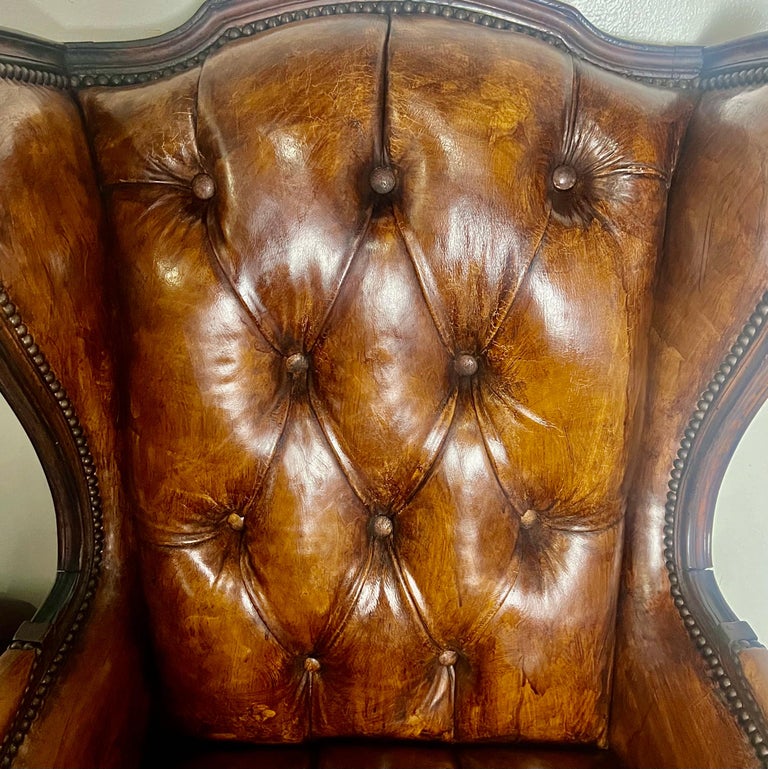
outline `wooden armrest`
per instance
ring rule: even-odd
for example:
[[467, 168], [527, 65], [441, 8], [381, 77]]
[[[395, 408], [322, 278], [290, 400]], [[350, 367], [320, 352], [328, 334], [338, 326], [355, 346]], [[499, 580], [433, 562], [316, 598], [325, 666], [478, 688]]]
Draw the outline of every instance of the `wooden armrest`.
[[755, 700], [763, 713], [768, 713], [768, 650], [764, 647], [749, 647], [738, 653], [738, 659], [743, 675], [750, 687]]
[[[10, 751], [1, 766], [74, 768], [79, 767], [127, 767], [138, 764], [147, 720], [148, 696], [142, 669], [142, 661], [131, 612], [116, 602], [110, 606], [96, 605], [70, 652], [59, 664], [49, 664], [45, 675], [39, 682], [36, 675], [37, 663], [42, 665], [47, 653], [38, 648], [10, 649], [0, 656], [0, 734], [11, 743]], [[33, 680], [35, 689], [29, 693], [25, 690]]]
[[3, 650], [9, 646], [18, 627], [21, 623], [32, 618], [36, 608], [31, 604], [22, 600], [4, 597], [0, 597], [0, 650]]

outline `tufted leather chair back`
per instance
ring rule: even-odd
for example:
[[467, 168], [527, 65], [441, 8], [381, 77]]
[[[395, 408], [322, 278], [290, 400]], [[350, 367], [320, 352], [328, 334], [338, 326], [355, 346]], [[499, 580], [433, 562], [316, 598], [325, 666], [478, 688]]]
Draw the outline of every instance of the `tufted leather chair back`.
[[49, 599], [0, 657], [0, 769], [15, 767], [284, 766], [324, 769], [517, 766], [768, 767], [768, 652], [721, 597], [712, 573], [709, 542], [717, 486], [743, 429], [768, 395], [768, 248], [764, 234], [768, 183], [768, 36], [712, 48], [667, 49], [612, 41], [554, 0], [494, 0], [495, 7], [395, 0], [314, 6], [307, 0], [210, 0], [187, 25], [152, 41], [61, 45], [0, 31], [0, 382], [44, 462], [59, 520], [59, 575]]
[[109, 258], [120, 322], [123, 470], [141, 544], [141, 570], [157, 664], [170, 711], [186, 730], [204, 737], [272, 741], [352, 734], [466, 740], [512, 738], [605, 743], [627, 487], [642, 410], [652, 292], [669, 186], [691, 102], [685, 94], [637, 84], [599, 70], [541, 41], [445, 19], [347, 15], [276, 29], [226, 47], [192, 70], [145, 86], [85, 88], [80, 95], [107, 203], [114, 242]]

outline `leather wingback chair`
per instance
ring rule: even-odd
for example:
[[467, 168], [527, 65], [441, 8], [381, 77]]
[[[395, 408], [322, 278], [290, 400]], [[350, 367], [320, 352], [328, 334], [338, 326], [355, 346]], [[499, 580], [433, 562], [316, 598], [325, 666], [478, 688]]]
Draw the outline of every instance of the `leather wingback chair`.
[[764, 38], [714, 49], [637, 47], [599, 36], [568, 7], [515, 0], [475, 8], [405, 1], [324, 5], [212, 2], [177, 32], [139, 43], [61, 46], [6, 33], [0, 41], [0, 382], [42, 458], [56, 500], [61, 568], [51, 597], [0, 658], [1, 767], [526, 767], [530, 766], [765, 767], [768, 672], [765, 649], [723, 601], [709, 567], [709, 531], [719, 482], [737, 439], [767, 394], [768, 263], [764, 232], [768, 186], [768, 43]]

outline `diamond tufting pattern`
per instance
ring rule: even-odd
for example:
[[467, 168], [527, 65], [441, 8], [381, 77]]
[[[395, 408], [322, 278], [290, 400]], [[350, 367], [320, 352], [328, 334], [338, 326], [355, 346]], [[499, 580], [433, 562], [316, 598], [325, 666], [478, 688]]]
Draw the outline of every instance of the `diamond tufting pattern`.
[[[122, 439], [132, 508], [142, 540], [142, 570], [157, 662], [173, 717], [199, 737], [272, 742], [344, 735], [460, 740], [515, 739], [605, 743], [627, 473], [645, 370], [645, 339], [667, 195], [686, 108], [684, 97], [618, 79], [537, 41], [439, 19], [374, 16], [309, 20], [226, 46], [199, 68], [142, 88], [87, 88], [80, 94], [107, 196], [127, 360]], [[623, 103], [621, 123], [607, 108], [620, 92]]]

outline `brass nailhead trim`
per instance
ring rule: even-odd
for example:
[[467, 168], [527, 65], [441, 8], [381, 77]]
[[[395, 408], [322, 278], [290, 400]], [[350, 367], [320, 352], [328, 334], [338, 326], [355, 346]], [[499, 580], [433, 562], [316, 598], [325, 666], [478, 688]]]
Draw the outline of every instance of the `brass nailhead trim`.
[[[730, 679], [722, 665], [715, 646], [706, 638], [702, 629], [690, 610], [679, 575], [680, 568], [675, 556], [674, 537], [680, 483], [687, 469], [691, 448], [695, 445], [700, 431], [717, 401], [725, 383], [734, 375], [768, 317], [768, 291], [766, 291], [714, 375], [700, 397], [686, 427], [671, 470], [665, 509], [664, 544], [664, 557], [670, 584], [670, 594], [691, 640], [704, 660], [714, 685], [720, 689], [730, 710], [747, 737], [764, 767], [768, 768], [768, 746], [761, 726], [755, 722], [751, 709], [756, 707], [748, 684], [741, 673], [737, 651], [749, 646], [749, 642], [738, 642], [732, 646], [734, 661], [739, 670], [739, 680], [735, 683]], [[753, 708], [748, 708], [745, 702], [751, 704]]]
[[[196, 54], [164, 68], [136, 73], [108, 73], [96, 71], [70, 76], [70, 85], [75, 88], [86, 87], [94, 85], [109, 86], [131, 85], [169, 77], [201, 64], [205, 58], [232, 40], [251, 36], [267, 30], [315, 17], [352, 14], [405, 15], [428, 15], [444, 17], [501, 30], [508, 30], [535, 38], [582, 59], [577, 51], [572, 51], [558, 36], [521, 24], [512, 22], [490, 13], [455, 7], [436, 2], [413, 2], [409, 0], [394, 0], [386, 2], [357, 2], [315, 6], [309, 9], [277, 14], [262, 20], [228, 28], [215, 40]], [[639, 75], [625, 74], [626, 77], [660, 87], [684, 89], [695, 87], [695, 78], [668, 77], [651, 77]], [[619, 70], [608, 70], [623, 75]]]
[[46, 86], [62, 90], [68, 88], [71, 79], [65, 74], [49, 70], [35, 64], [21, 65], [9, 62], [0, 62], [0, 79], [12, 80], [37, 85]]
[[[86, 87], [94, 85], [111, 86], [123, 86], [163, 79], [198, 66], [212, 53], [233, 40], [306, 19], [321, 16], [338, 16], [353, 13], [395, 14], [403, 16], [425, 14], [450, 18], [496, 29], [506, 29], [541, 40], [578, 58], [583, 58], [578, 51], [573, 51], [557, 36], [483, 12], [430, 2], [413, 2], [397, 0], [393, 2], [362, 2], [315, 6], [306, 10], [277, 14], [262, 20], [228, 28], [200, 52], [165, 67], [137, 72], [106, 73], [98, 70], [71, 75], [53, 71], [36, 64], [19, 65], [13, 62], [0, 62], [0, 79], [13, 80], [61, 89]], [[731, 71], [704, 77], [656, 77], [635, 74], [604, 68], [630, 79], [661, 88], [712, 91], [768, 83], [768, 65], [737, 68]]]
[[[70, 75], [51, 71], [39, 65], [19, 65], [13, 62], [0, 63], [0, 78], [19, 80], [63, 89], [93, 86], [123, 86], [163, 79], [197, 66], [209, 55], [230, 41], [314, 17], [361, 13], [385, 15], [433, 15], [527, 35], [581, 58], [579, 51], [573, 51], [557, 36], [523, 24], [509, 21], [489, 12], [456, 7], [436, 2], [413, 2], [409, 0], [394, 0], [386, 2], [356, 2], [314, 6], [310, 9], [282, 13], [257, 21], [230, 27], [202, 50], [171, 65], [137, 72], [114, 73], [96, 70]], [[602, 68], [653, 86], [672, 89], [712, 90], [764, 83], [768, 78], [768, 66], [753, 66], [703, 78], [686, 76], [672, 77], [656, 77], [623, 72], [619, 69]]]
[[[232, 40], [251, 36], [260, 32], [313, 17], [362, 13], [385, 15], [433, 15], [515, 32], [539, 39], [578, 58], [585, 58], [577, 51], [573, 51], [557, 36], [522, 24], [511, 22], [493, 14], [431, 2], [416, 2], [397, 0], [393, 2], [358, 2], [316, 6], [305, 10], [278, 14], [259, 21], [229, 28], [202, 50], [172, 65], [138, 72], [113, 73], [96, 70], [71, 75], [51, 70], [33, 63], [21, 65], [11, 61], [0, 63], [0, 78], [63, 89], [93, 86], [123, 86], [163, 79], [198, 66], [213, 52]], [[703, 76], [655, 77], [601, 67], [632, 80], [667, 89], [700, 90], [720, 90], [768, 83], [768, 65], [762, 66], [741, 67], [715, 75]]]
[[65, 659], [80, 631], [91, 604], [100, 575], [104, 540], [102, 505], [98, 479], [86, 436], [66, 391], [52, 370], [44, 354], [39, 348], [0, 281], [0, 319], [14, 332], [27, 358], [46, 387], [66, 422], [78, 454], [81, 474], [87, 487], [92, 527], [92, 542], [93, 550], [86, 590], [68, 627], [62, 629], [63, 639], [55, 653], [43, 664], [43, 649], [36, 644], [16, 642], [11, 644], [10, 649], [34, 650], [35, 656], [28, 678], [29, 682], [12, 724], [0, 746], [0, 769], [8, 769], [42, 707], [48, 692]]

